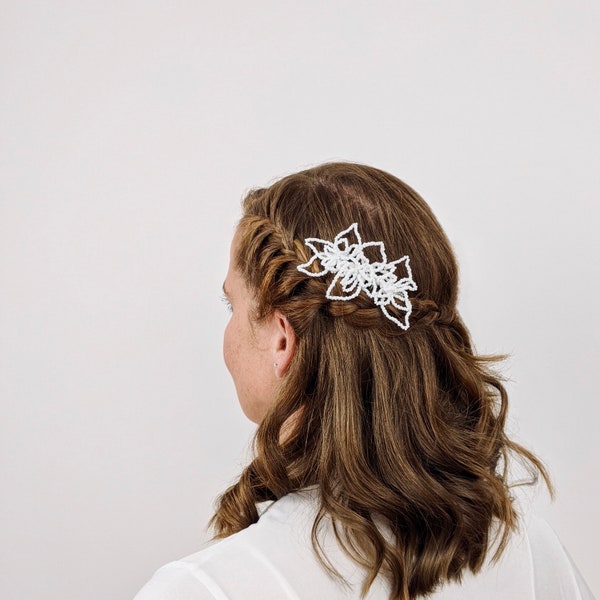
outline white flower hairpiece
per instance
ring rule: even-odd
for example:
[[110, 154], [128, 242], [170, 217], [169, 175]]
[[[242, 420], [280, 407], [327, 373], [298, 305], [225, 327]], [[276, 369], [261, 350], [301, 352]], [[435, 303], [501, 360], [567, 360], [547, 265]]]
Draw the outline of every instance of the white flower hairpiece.
[[[410, 259], [407, 255], [388, 264], [384, 244], [380, 241], [363, 243], [355, 222], [351, 226], [337, 234], [333, 242], [317, 238], [306, 238], [304, 242], [314, 253], [308, 262], [298, 266], [297, 270], [311, 277], [320, 277], [329, 273], [336, 274], [326, 292], [326, 297], [330, 300], [349, 301], [355, 298], [363, 291], [372, 299], [375, 305], [380, 307], [384, 315], [404, 330], [409, 329], [409, 318], [412, 311], [412, 306], [407, 292], [417, 290], [410, 266]], [[370, 262], [363, 250], [370, 247], [378, 249], [381, 256], [381, 261]], [[403, 321], [389, 314], [387, 307], [391, 305], [404, 314]], [[397, 266], [403, 263], [408, 276], [398, 279], [396, 273]], [[310, 269], [316, 260], [320, 260], [321, 270], [316, 273]], [[338, 283], [344, 295], [335, 295], [334, 289]], [[347, 235], [351, 233], [356, 237], [357, 243], [351, 243]]]

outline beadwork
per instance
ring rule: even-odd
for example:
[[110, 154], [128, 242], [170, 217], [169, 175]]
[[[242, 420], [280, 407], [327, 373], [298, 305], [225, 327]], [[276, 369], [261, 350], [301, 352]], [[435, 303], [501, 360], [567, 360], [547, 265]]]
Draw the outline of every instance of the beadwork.
[[[326, 296], [329, 300], [350, 301], [363, 292], [378, 306], [386, 317], [404, 330], [409, 329], [409, 318], [412, 311], [412, 306], [407, 292], [417, 290], [410, 266], [410, 258], [406, 255], [399, 259], [388, 263], [384, 244], [380, 241], [362, 242], [357, 223], [353, 223], [351, 226], [337, 234], [333, 242], [317, 238], [305, 238], [304, 243], [314, 254], [307, 262], [296, 267], [299, 271], [311, 277], [321, 277], [331, 272], [334, 277], [326, 292]], [[372, 262], [364, 254], [365, 248], [376, 248], [381, 256], [381, 260]], [[389, 305], [404, 313], [402, 321], [388, 312]], [[407, 276], [398, 279], [396, 271], [400, 264], [404, 265]], [[314, 272], [311, 268], [318, 259], [322, 269]], [[351, 243], [348, 234], [354, 234], [357, 242]], [[337, 294], [333, 291], [339, 285], [343, 295]]]

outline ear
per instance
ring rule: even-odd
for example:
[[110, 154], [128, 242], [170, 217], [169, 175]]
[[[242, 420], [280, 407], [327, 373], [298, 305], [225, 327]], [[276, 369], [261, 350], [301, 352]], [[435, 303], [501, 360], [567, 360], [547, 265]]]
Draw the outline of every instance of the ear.
[[273, 360], [276, 378], [280, 378], [284, 376], [288, 369], [295, 353], [297, 338], [295, 333], [291, 325], [288, 320], [281, 311], [275, 310], [271, 316], [272, 320], [271, 324], [273, 336], [272, 340]]

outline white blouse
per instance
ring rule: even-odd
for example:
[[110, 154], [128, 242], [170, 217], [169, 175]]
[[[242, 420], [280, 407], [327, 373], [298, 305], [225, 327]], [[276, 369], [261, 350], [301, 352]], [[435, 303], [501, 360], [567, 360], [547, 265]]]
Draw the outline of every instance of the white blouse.
[[[138, 593], [133, 600], [316, 600], [359, 599], [364, 571], [341, 550], [327, 521], [320, 538], [328, 558], [345, 580], [346, 584], [328, 574], [315, 555], [311, 541], [311, 530], [317, 508], [317, 492], [313, 489], [292, 493], [267, 506], [257, 523], [190, 556], [163, 566]], [[518, 533], [514, 534], [498, 562], [486, 564], [476, 576], [466, 571], [461, 583], [446, 584], [427, 598], [440, 600], [594, 600], [591, 593], [548, 524], [537, 518], [528, 518]], [[389, 587], [384, 577], [378, 577], [366, 596], [367, 600], [389, 600]]]

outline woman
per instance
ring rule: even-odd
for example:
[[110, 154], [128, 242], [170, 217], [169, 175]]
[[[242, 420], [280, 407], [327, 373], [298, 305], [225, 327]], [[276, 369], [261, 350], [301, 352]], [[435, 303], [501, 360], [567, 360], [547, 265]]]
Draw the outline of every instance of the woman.
[[257, 424], [255, 458], [220, 499], [212, 524], [220, 541], [191, 557], [162, 567], [136, 599], [338, 598], [411, 599], [433, 593], [433, 598], [579, 598], [589, 594], [551, 531], [542, 522], [519, 520], [508, 480], [509, 460], [517, 459], [528, 467], [533, 482], [539, 475], [551, 486], [540, 460], [506, 436], [507, 396], [501, 382], [491, 369], [493, 358], [477, 356], [457, 309], [458, 269], [449, 241], [426, 203], [407, 185], [383, 171], [357, 164], [330, 163], [283, 178], [269, 188], [252, 191], [244, 200], [242, 217], [233, 240], [224, 291], [233, 313], [224, 335], [224, 357], [245, 414]]

